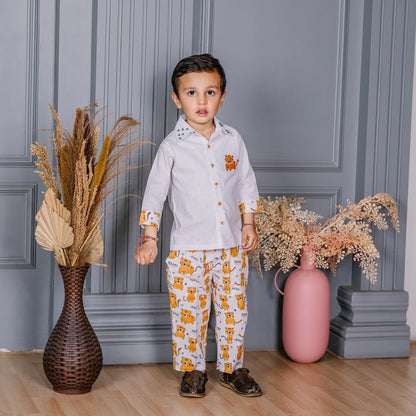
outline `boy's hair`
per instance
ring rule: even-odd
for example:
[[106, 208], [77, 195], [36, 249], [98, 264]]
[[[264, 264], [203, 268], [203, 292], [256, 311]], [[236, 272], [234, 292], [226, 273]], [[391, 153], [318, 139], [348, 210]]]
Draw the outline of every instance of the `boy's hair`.
[[187, 73], [196, 72], [217, 72], [220, 76], [221, 79], [220, 84], [221, 94], [225, 93], [226, 83], [226, 78], [224, 70], [220, 63], [218, 59], [214, 57], [210, 54], [203, 54], [199, 55], [193, 55], [182, 59], [176, 66], [172, 74], [171, 81], [175, 93], [178, 97], [178, 84], [179, 78], [183, 75]]

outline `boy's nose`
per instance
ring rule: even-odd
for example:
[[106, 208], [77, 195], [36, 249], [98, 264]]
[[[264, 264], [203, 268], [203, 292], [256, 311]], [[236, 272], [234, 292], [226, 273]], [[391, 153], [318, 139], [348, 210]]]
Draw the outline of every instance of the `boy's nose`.
[[206, 103], [206, 99], [205, 94], [201, 94], [199, 95], [198, 96], [198, 104], [204, 104]]

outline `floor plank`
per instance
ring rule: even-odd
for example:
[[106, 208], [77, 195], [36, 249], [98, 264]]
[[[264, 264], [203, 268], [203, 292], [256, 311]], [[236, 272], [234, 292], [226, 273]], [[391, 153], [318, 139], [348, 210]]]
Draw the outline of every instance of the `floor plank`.
[[91, 393], [75, 396], [59, 394], [53, 391], [43, 372], [41, 352], [19, 353], [0, 353], [0, 416], [163, 416], [216, 416], [220, 415], [283, 416], [416, 416], [416, 344], [411, 343], [411, 358], [393, 359], [343, 360], [328, 351], [318, 363], [308, 364], [296, 363], [287, 358], [284, 353], [276, 351], [247, 352], [245, 364], [262, 387], [264, 395], [257, 398], [242, 398], [218, 383], [219, 376], [214, 363], [208, 364], [207, 396], [201, 399], [182, 398], [178, 394], [180, 374], [174, 371], [170, 365], [105, 366], [95, 384]]

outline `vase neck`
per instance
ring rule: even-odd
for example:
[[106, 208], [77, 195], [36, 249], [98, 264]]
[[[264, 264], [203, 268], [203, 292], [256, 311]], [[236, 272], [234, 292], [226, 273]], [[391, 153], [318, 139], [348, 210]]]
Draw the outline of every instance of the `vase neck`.
[[74, 301], [82, 301], [82, 296], [84, 283], [86, 275], [88, 271], [89, 265], [86, 266], [68, 267], [59, 266], [62, 276], [64, 285], [65, 293], [65, 301], [71, 299]]
[[315, 252], [311, 248], [306, 246], [302, 248], [300, 260], [300, 267], [303, 269], [307, 269], [311, 270], [316, 268], [315, 263]]

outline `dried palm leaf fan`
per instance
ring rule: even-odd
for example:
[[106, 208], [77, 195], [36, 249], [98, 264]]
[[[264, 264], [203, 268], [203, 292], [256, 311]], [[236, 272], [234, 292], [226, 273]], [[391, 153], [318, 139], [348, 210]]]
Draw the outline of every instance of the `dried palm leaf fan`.
[[37, 172], [47, 187], [44, 200], [36, 217], [37, 223], [35, 238], [39, 245], [46, 250], [53, 251], [58, 264], [68, 267], [95, 264], [102, 257], [104, 247], [99, 226], [103, 216], [100, 212], [100, 205], [112, 190], [112, 179], [129, 168], [119, 168], [131, 157], [132, 151], [145, 143], [137, 138], [132, 139], [133, 129], [140, 123], [128, 116], [123, 116], [118, 119], [105, 139], [97, 161], [97, 145], [99, 137], [99, 124], [96, 120], [98, 112], [90, 116], [91, 110], [96, 105], [92, 104], [82, 109], [77, 109], [72, 133], [63, 129], [61, 121], [54, 108], [50, 106], [56, 125], [53, 134], [53, 142], [58, 174], [56, 178], [46, 147], [36, 142], [32, 146], [32, 152], [36, 159]]

